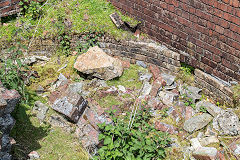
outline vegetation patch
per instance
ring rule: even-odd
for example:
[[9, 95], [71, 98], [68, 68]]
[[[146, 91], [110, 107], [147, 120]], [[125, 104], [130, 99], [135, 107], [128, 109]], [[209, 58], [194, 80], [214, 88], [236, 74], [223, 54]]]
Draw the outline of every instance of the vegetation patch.
[[[149, 123], [151, 117], [149, 109], [144, 108], [138, 110], [135, 116], [131, 121], [130, 117], [130, 113], [129, 113], [121, 119], [114, 116], [113, 112], [110, 112], [111, 117], [115, 125], [109, 124], [99, 124], [99, 128], [103, 131], [99, 136], [99, 140], [103, 140], [103, 145], [98, 151], [98, 156], [94, 157], [94, 159], [109, 160], [109, 159], [122, 160], [142, 159], [146, 160], [159, 159], [164, 159], [166, 156], [165, 149], [170, 141], [167, 133], [160, 132], [155, 130], [154, 125]], [[133, 123], [130, 125], [129, 121]]]
[[233, 88], [233, 92], [234, 104], [237, 106], [235, 107], [240, 107], [240, 84], [238, 84], [232, 87]]
[[121, 105], [124, 103], [120, 101], [117, 96], [113, 96], [110, 95], [106, 96], [107, 97], [97, 99], [97, 101], [99, 104], [101, 106], [105, 108], [109, 108], [116, 105]]
[[176, 78], [182, 80], [184, 84], [185, 83], [186, 83], [190, 85], [194, 83], [194, 68], [191, 66], [184, 63], [181, 63], [180, 71], [178, 73]]
[[46, 103], [45, 99], [37, 96], [32, 92], [28, 92], [29, 98], [28, 104], [22, 102], [15, 110], [13, 115], [16, 120], [16, 124], [11, 132], [11, 136], [16, 140], [17, 144], [13, 146], [12, 150], [14, 158], [19, 159], [26, 159], [28, 154], [32, 151], [37, 151], [40, 155], [42, 159], [59, 159], [66, 160], [73, 159], [77, 160], [80, 159], [84, 160], [88, 160], [88, 155], [83, 149], [78, 141], [73, 135], [74, 134], [67, 133], [61, 129], [56, 127], [51, 127], [49, 123], [43, 122], [45, 123], [40, 123], [38, 119], [32, 113], [32, 106], [34, 106], [35, 101], [39, 100]]
[[[66, 0], [60, 1], [54, 0], [50, 0], [40, 3], [32, 1], [25, 0], [21, 4], [22, 8], [23, 6], [22, 12], [23, 16], [18, 17], [15, 19], [10, 19], [6, 25], [1, 26], [0, 31], [0, 39], [3, 43], [6, 40], [11, 41], [16, 38], [24, 38], [26, 41], [34, 37], [52, 37], [65, 36], [69, 36], [66, 34], [80, 34], [90, 32], [88, 31], [103, 32], [109, 34], [119, 39], [132, 38], [133, 36], [127, 32], [117, 28], [112, 22], [109, 15], [116, 12], [120, 15], [123, 20], [132, 23], [133, 25], [139, 22], [125, 16], [115, 9], [111, 3], [104, 0]], [[15, 33], [20, 27], [24, 30], [16, 36]]]
[[145, 69], [137, 65], [130, 64], [130, 68], [124, 70], [123, 75], [120, 77], [106, 82], [110, 86], [116, 86], [121, 85], [127, 88], [136, 89], [141, 89], [142, 83], [143, 82], [139, 81], [139, 72], [143, 72], [143, 73], [147, 72], [147, 69]]
[[36, 89], [36, 87], [39, 87], [35, 84], [41, 85], [43, 87], [48, 87], [52, 82], [56, 81], [60, 73], [61, 73], [68, 77], [72, 79], [77, 79], [75, 78], [79, 77], [77, 71], [73, 68], [75, 61], [76, 57], [75, 56], [71, 56], [67, 57], [64, 55], [54, 55], [49, 62], [42, 64], [34, 64], [31, 69], [37, 72], [40, 78], [32, 78], [31, 81], [32, 83], [30, 87], [32, 89]]

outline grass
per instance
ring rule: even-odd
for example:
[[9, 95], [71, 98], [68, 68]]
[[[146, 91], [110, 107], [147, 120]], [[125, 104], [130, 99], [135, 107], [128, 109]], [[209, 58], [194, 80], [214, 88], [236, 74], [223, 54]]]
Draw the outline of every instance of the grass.
[[[30, 19], [26, 16], [21, 16], [14, 19], [14, 18], [8, 21], [7, 25], [2, 25], [0, 28], [0, 40], [2, 43], [6, 41], [12, 41], [15, 37], [28, 40], [33, 37], [52, 37], [57, 36], [59, 32], [62, 28], [57, 23], [62, 23], [60, 19], [66, 20], [71, 22], [71, 27], [66, 29], [70, 31], [70, 34], [80, 34], [91, 31], [102, 31], [111, 35], [118, 39], [122, 39], [128, 37], [132, 37], [132, 35], [127, 32], [120, 29], [117, 29], [110, 19], [109, 15], [116, 12], [121, 16], [123, 20], [127, 21], [133, 24], [137, 24], [138, 22], [128, 17], [123, 15], [113, 7], [113, 5], [105, 0], [64, 0], [60, 1], [52, 0], [48, 0], [46, 4], [42, 8], [43, 12], [43, 16], [37, 19]], [[16, 30], [19, 33], [16, 37]], [[22, 29], [22, 32], [19, 32], [20, 28]], [[19, 27], [20, 24], [23, 27]]]
[[107, 81], [107, 84], [110, 86], [116, 86], [121, 85], [127, 88], [136, 89], [140, 89], [142, 85], [142, 83], [143, 82], [139, 81], [139, 77], [138, 72], [143, 72], [143, 73], [147, 72], [147, 69], [145, 69], [137, 65], [135, 65], [131, 64], [129, 69], [124, 70], [124, 72], [122, 76], [118, 78], [112, 79], [114, 80]]
[[115, 105], [122, 105], [123, 103], [119, 100], [117, 96], [113, 96], [109, 95], [103, 98], [99, 98], [98, 101], [99, 105], [105, 108], [109, 108]]
[[[131, 64], [129, 69], [125, 69], [121, 77], [116, 78], [112, 80], [107, 81], [108, 86], [113, 86], [118, 87], [116, 86], [121, 85], [125, 87], [126, 89], [129, 88], [135, 91], [141, 89], [142, 85], [142, 82], [140, 81], [139, 80], [138, 72], [143, 72], [143, 73], [147, 72], [147, 69], [145, 69], [137, 65], [135, 65]], [[97, 96], [93, 98], [98, 102], [100, 106], [104, 107], [109, 108], [115, 105], [121, 106], [125, 104], [117, 97], [119, 96], [109, 95], [105, 97], [99, 97]], [[120, 96], [123, 98], [131, 101], [133, 100], [129, 94], [124, 94]]]
[[47, 159], [51, 160], [58, 159], [70, 160], [68, 159], [75, 160], [80, 160], [78, 159], [84, 160], [88, 160], [88, 158], [87, 154], [81, 147], [78, 141], [80, 141], [71, 135], [68, 134], [70, 133], [66, 133], [59, 128], [56, 128], [48, 134], [48, 136], [43, 139], [40, 143], [42, 146], [43, 147], [39, 150], [38, 151], [41, 156], [41, 159]]
[[236, 107], [240, 107], [240, 84], [238, 84], [232, 87], [233, 93], [234, 102], [236, 106]]
[[40, 124], [39, 120], [31, 113], [32, 106], [36, 100], [40, 100], [45, 102], [45, 100], [29, 92], [30, 98], [29, 105], [23, 104], [21, 103], [15, 110], [14, 117], [16, 120], [16, 124], [11, 132], [11, 136], [15, 139], [17, 143], [13, 146], [12, 153], [15, 159], [26, 159], [28, 154], [32, 151], [37, 151], [40, 156], [40, 159], [52, 160], [56, 160], [60, 159], [65, 160], [73, 159], [79, 160], [79, 159], [83, 160], [87, 160], [88, 158], [87, 154], [82, 148], [79, 142], [72, 134], [64, 132], [62, 129], [55, 127], [51, 127], [49, 123], [44, 123]]

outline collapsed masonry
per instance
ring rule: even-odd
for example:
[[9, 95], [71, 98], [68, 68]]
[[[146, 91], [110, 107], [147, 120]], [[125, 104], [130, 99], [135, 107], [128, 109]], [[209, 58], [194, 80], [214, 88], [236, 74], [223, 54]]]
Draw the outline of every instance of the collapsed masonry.
[[19, 93], [15, 90], [9, 90], [4, 88], [0, 81], [0, 150], [0, 159], [3, 160], [10, 160], [12, 156], [10, 155], [12, 142], [11, 144], [11, 139], [9, 136], [10, 132], [13, 127], [15, 123], [15, 121], [10, 115], [13, 111], [20, 99], [20, 97]]

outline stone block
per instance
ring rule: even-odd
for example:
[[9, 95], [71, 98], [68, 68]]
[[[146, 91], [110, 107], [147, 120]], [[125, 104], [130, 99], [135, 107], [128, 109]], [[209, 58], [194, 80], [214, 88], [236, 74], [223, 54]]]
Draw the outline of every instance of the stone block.
[[206, 137], [201, 139], [200, 142], [200, 143], [202, 146], [206, 146], [212, 143], [219, 143], [219, 139], [218, 141], [217, 137], [213, 136], [209, 136], [211, 137]]
[[53, 109], [58, 112], [66, 116], [67, 118], [75, 123], [77, 123], [77, 122], [87, 106], [88, 102], [85, 100], [81, 96], [76, 99], [75, 98], [74, 104], [70, 102], [73, 102], [71, 98], [65, 97], [61, 98], [56, 100], [52, 106]]
[[216, 148], [212, 147], [202, 147], [193, 152], [193, 157], [199, 160], [216, 160], [217, 156], [218, 156], [218, 152]]
[[2, 105], [1, 103], [2, 106], [6, 104], [5, 102], [7, 102], [7, 103], [6, 107], [1, 107], [0, 110], [0, 116], [7, 114], [10, 114], [14, 109], [16, 105], [19, 101], [21, 97], [19, 93], [15, 90], [9, 90], [1, 88], [0, 89], [0, 96], [2, 99], [2, 103], [1, 101]]
[[183, 127], [186, 131], [191, 133], [192, 132], [196, 131], [206, 126], [207, 124], [208, 126], [209, 121], [210, 123], [213, 118], [210, 114], [204, 113], [200, 115], [198, 115], [196, 116], [191, 118], [186, 121], [185, 122]]

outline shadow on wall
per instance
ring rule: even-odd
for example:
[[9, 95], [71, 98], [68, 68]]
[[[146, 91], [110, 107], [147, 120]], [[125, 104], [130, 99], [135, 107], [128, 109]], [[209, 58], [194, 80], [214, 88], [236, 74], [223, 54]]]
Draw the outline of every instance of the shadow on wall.
[[31, 107], [29, 106], [33, 106], [35, 101], [36, 101], [36, 95], [32, 94], [33, 93], [28, 93], [29, 95], [29, 104], [27, 105], [23, 103], [23, 102], [16, 106], [15, 110], [14, 110], [13, 114], [12, 114], [16, 121], [16, 123], [12, 131], [11, 132], [11, 137], [15, 138], [16, 144], [12, 147], [12, 151], [13, 159], [20, 160], [24, 160], [28, 159], [28, 155], [31, 151], [35, 151], [41, 148], [41, 146], [39, 143], [39, 141], [48, 135], [50, 126], [48, 125], [34, 125], [38, 123], [39, 122], [34, 122], [32, 118], [33, 117], [30, 113], [31, 111]]

